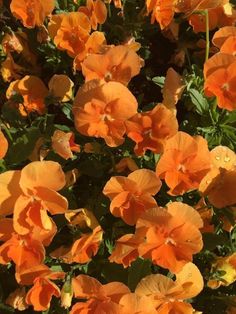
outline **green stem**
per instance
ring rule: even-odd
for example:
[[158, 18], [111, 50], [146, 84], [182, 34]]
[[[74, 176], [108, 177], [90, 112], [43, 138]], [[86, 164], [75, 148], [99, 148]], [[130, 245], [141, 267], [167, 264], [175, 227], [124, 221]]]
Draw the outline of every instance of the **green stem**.
[[205, 12], [206, 29], [206, 46], [205, 59], [205, 63], [208, 60], [209, 56], [210, 45], [209, 34], [209, 15], [208, 10], [203, 11]]
[[108, 5], [108, 15], [110, 19], [111, 17], [111, 11], [110, 2]]

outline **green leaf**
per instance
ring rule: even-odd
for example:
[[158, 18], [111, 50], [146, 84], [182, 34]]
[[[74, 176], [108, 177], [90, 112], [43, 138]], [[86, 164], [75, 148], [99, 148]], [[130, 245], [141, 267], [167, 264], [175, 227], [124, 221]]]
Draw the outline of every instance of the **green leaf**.
[[200, 92], [195, 89], [190, 89], [188, 92], [192, 102], [195, 106], [196, 112], [202, 115], [204, 115], [209, 109], [209, 105], [207, 100], [203, 96]]
[[64, 105], [63, 103], [62, 110], [62, 111], [69, 120], [73, 121], [72, 105], [69, 103], [65, 103]]
[[137, 285], [140, 281], [140, 280], [153, 272], [151, 272], [151, 268], [152, 262], [149, 260], [147, 260], [139, 258], [131, 264], [131, 266], [128, 271], [128, 285], [132, 292], [133, 291], [134, 291]]
[[23, 134], [14, 139], [14, 143], [10, 147], [8, 153], [6, 157], [6, 162], [10, 164], [14, 164], [19, 163], [28, 159], [29, 156], [32, 152], [35, 146], [35, 144], [37, 140], [40, 136], [41, 134], [37, 127], [32, 127], [27, 129], [26, 129]]
[[163, 88], [165, 80], [165, 77], [161, 76], [157, 76], [152, 78], [153, 83], [154, 83], [160, 87]]

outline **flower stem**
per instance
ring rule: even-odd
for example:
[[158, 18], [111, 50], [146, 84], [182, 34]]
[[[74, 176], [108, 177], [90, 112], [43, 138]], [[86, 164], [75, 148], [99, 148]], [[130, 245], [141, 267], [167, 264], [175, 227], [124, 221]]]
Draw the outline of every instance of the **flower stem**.
[[208, 60], [209, 56], [210, 43], [209, 36], [209, 15], [208, 10], [206, 10], [204, 11], [205, 15], [206, 29], [206, 44], [205, 59], [205, 63]]

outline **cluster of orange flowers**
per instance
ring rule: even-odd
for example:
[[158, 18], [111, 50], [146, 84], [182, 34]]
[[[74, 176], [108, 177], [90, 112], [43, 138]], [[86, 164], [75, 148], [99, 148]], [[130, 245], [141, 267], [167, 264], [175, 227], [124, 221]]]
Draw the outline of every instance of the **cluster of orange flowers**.
[[[37, 73], [37, 61], [32, 55], [26, 34], [20, 31], [3, 35], [2, 44], [6, 58], [1, 67], [2, 76], [9, 85], [6, 92], [9, 106], [17, 106], [21, 115], [26, 116], [33, 112], [43, 116], [47, 111], [45, 98], [50, 97], [61, 103], [73, 100], [73, 111], [75, 127], [80, 134], [89, 137], [104, 139], [107, 146], [112, 148], [122, 145], [127, 137], [134, 142], [134, 153], [139, 159], [148, 151], [160, 155], [155, 170], [139, 169], [131, 158], [122, 159], [115, 167], [118, 173], [126, 167], [130, 170], [127, 176], [112, 176], [104, 185], [103, 194], [110, 199], [110, 213], [132, 227], [134, 232], [118, 238], [108, 260], [128, 268], [138, 257], [151, 260], [153, 264], [168, 270], [175, 276], [175, 280], [160, 274], [149, 275], [141, 280], [133, 293], [126, 285], [119, 282], [101, 283], [94, 278], [82, 274], [72, 278], [62, 271], [53, 271], [45, 263], [46, 251], [57, 232], [57, 225], [53, 219], [53, 215], [64, 215], [70, 225], [77, 227], [83, 223], [90, 232], [84, 232], [69, 246], [62, 246], [50, 253], [51, 258], [60, 260], [67, 264], [83, 264], [88, 262], [96, 255], [103, 240], [104, 231], [91, 211], [87, 209], [70, 210], [67, 199], [58, 192], [69, 185], [67, 175], [58, 162], [40, 159], [31, 162], [19, 170], [10, 170], [0, 174], [0, 264], [6, 265], [12, 261], [15, 265], [15, 279], [21, 287], [9, 296], [8, 303], [21, 310], [33, 305], [34, 311], [44, 311], [49, 309], [52, 297], [61, 298], [62, 306], [69, 308], [73, 297], [79, 301], [70, 309], [71, 314], [97, 314], [101, 313], [136, 314], [196, 313], [187, 299], [195, 297], [202, 291], [204, 284], [201, 273], [193, 262], [193, 255], [199, 253], [203, 247], [202, 233], [211, 227], [212, 207], [219, 209], [228, 207], [235, 212], [236, 154], [226, 146], [218, 146], [209, 151], [207, 142], [201, 135], [193, 136], [179, 130], [175, 107], [185, 88], [182, 78], [171, 67], [167, 73], [163, 90], [163, 102], [155, 105], [152, 110], [139, 112], [137, 100], [127, 86], [133, 77], [138, 75], [144, 63], [137, 53], [139, 46], [134, 40], [118, 45], [107, 45], [104, 33], [97, 30], [98, 26], [105, 23], [107, 16], [107, 6], [103, 0], [90, 0], [76, 12], [52, 14], [55, 7], [54, 0], [12, 0], [10, 6], [11, 13], [27, 28], [38, 27], [38, 38], [43, 41], [52, 40], [58, 50], [65, 51], [73, 60], [73, 71], [81, 71], [85, 81], [73, 99], [73, 82], [66, 74], [55, 74], [46, 85], [37, 75], [25, 75], [25, 69], [15, 63], [12, 54], [16, 53], [30, 59], [33, 67]], [[215, 34], [212, 41], [218, 51], [204, 63], [204, 92], [207, 97], [214, 97], [218, 107], [231, 111], [236, 109], [236, 27], [232, 26], [236, 18], [228, 0], [177, 1], [146, 0], [147, 14], [151, 13], [152, 22], [157, 21], [162, 29], [174, 26], [174, 13], [183, 13], [196, 32], [202, 30], [205, 17], [198, 12], [208, 10], [211, 22], [210, 29], [223, 26]], [[81, 149], [87, 153], [94, 152], [93, 145], [79, 145], [74, 142], [74, 133], [56, 130], [51, 138], [52, 149], [65, 160], [73, 158], [73, 152], [80, 153]], [[163, 183], [169, 188], [168, 193], [172, 198], [197, 189], [202, 199], [195, 208], [179, 201], [170, 202], [164, 207], [158, 206], [157, 199]], [[219, 270], [235, 272], [232, 278], [225, 277], [226, 286], [236, 280], [235, 254], [217, 260], [213, 266]], [[9, 145], [4, 133], [0, 130], [0, 159], [5, 158]], [[218, 281], [210, 280], [207, 286], [215, 288], [221, 285]], [[116, 8], [122, 8], [122, 1], [114, 1]], [[63, 280], [64, 286], [54, 284], [55, 280]], [[204, 198], [208, 198], [210, 209], [204, 202]], [[44, 22], [49, 16], [49, 22], [46, 29]], [[208, 213], [202, 212], [202, 208], [207, 209]], [[230, 229], [224, 220], [226, 230]], [[21, 298], [16, 305], [15, 298]]]

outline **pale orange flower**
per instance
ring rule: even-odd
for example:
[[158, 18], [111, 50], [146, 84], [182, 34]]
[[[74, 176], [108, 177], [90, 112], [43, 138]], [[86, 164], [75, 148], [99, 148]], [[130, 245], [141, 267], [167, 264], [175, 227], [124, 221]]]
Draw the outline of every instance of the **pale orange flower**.
[[234, 191], [234, 187], [236, 183], [236, 156], [234, 152], [228, 148], [223, 146], [219, 146], [211, 151], [211, 155], [212, 169], [206, 175], [202, 180], [198, 190], [205, 196], [207, 196], [211, 204], [218, 208], [222, 208], [227, 206], [231, 206], [236, 204], [236, 197]]
[[139, 168], [136, 163], [133, 159], [129, 157], [124, 157], [126, 158], [122, 158], [115, 166], [116, 170], [117, 173], [121, 173], [126, 171], [131, 172], [132, 172], [139, 169]]
[[216, 47], [221, 48], [221, 47], [228, 38], [232, 36], [236, 36], [236, 27], [232, 26], [226, 26], [219, 29], [219, 30], [215, 32], [213, 37], [212, 40], [213, 43]]
[[0, 159], [4, 158], [8, 150], [8, 142], [3, 132], [0, 129]]
[[169, 314], [174, 313], [189, 314], [195, 312], [190, 304], [185, 301], [186, 300], [192, 298], [199, 294], [202, 290], [204, 286], [204, 282], [201, 273], [195, 265], [191, 263], [187, 263], [183, 268], [176, 276], [176, 280], [174, 281], [171, 279], [162, 275], [157, 274], [148, 276], [142, 279], [136, 288], [135, 292], [139, 297], [145, 296], [149, 297], [153, 302], [156, 309], [156, 314]]
[[80, 6], [78, 11], [81, 12], [82, 12], [88, 16], [90, 20], [91, 25], [93, 30], [96, 30], [98, 26], [98, 24], [104, 24], [106, 20], [107, 16], [107, 9], [105, 3], [101, 0], [87, 0], [86, 2], [86, 6]]
[[156, 172], [159, 177], [164, 180], [170, 189], [168, 194], [177, 195], [182, 194], [190, 190], [198, 188], [201, 181], [210, 169], [210, 153], [208, 149], [207, 142], [203, 137], [199, 136], [193, 137], [186, 133], [182, 132], [178, 132], [178, 133], [168, 140], [167, 140], [164, 151], [157, 165]]
[[77, 240], [76, 240], [72, 246], [71, 251], [72, 258], [73, 262], [82, 263], [86, 263], [91, 260], [91, 258], [97, 254], [99, 247], [100, 244], [102, 240], [103, 234], [103, 232], [100, 226], [99, 226], [94, 229], [92, 233], [88, 234], [84, 234]]
[[84, 13], [80, 12], [70, 12], [65, 14], [55, 15], [51, 18], [50, 24], [48, 30], [51, 37], [53, 38], [54, 42], [58, 49], [66, 51], [70, 57], [74, 57], [85, 50], [85, 44], [88, 39], [91, 28], [90, 22], [88, 17]]
[[113, 147], [121, 145], [124, 141], [124, 137], [126, 130], [125, 121], [133, 116], [137, 111], [137, 101], [131, 92], [123, 85], [117, 82], [110, 82], [103, 84], [95, 80], [93, 80], [83, 85], [79, 90], [75, 98], [73, 107], [73, 111], [75, 118], [75, 125], [77, 130], [82, 134], [88, 136], [93, 136], [99, 138], [103, 138], [108, 146]]
[[172, 272], [176, 273], [180, 271], [186, 263], [192, 261], [192, 256], [200, 251], [203, 246], [202, 236], [199, 230], [203, 225], [202, 219], [197, 211], [188, 205], [178, 202], [174, 202], [167, 205], [167, 209], [157, 207], [146, 212], [138, 221], [136, 227], [136, 235], [144, 235], [145, 240], [138, 246], [139, 255], [145, 258], [150, 258], [155, 264], [168, 269]]
[[66, 133], [60, 130], [56, 130], [53, 135], [51, 139], [52, 141], [52, 147], [55, 152], [56, 153], [66, 160], [70, 158], [73, 158], [73, 151], [76, 152], [80, 152], [80, 147], [79, 145], [74, 143], [74, 136], [73, 132], [70, 132]]
[[178, 129], [178, 122], [174, 114], [162, 104], [158, 104], [150, 111], [138, 113], [133, 117], [126, 122], [127, 131], [126, 132], [128, 137], [130, 137], [136, 144], [134, 149], [135, 155], [143, 155], [147, 150], [151, 150], [155, 153], [159, 153], [163, 152], [166, 141], [171, 137], [177, 133]]
[[48, 94], [48, 91], [41, 79], [35, 76], [30, 76], [28, 75], [20, 80], [14, 81], [10, 84], [6, 92], [7, 99], [9, 99], [16, 94], [22, 95], [23, 99], [23, 103], [20, 103], [19, 106], [20, 113], [25, 116], [31, 112], [37, 111], [36, 112], [41, 115], [45, 112], [45, 98]]
[[[65, 176], [59, 164], [52, 161], [37, 161], [29, 164], [20, 171], [8, 171], [0, 175], [0, 184], [1, 190], [0, 197], [1, 205], [0, 209], [2, 215], [8, 215], [13, 213], [13, 225], [16, 232], [21, 235], [28, 235], [30, 234], [37, 239], [41, 239], [44, 244], [48, 245], [56, 231], [56, 226], [52, 219], [47, 214], [47, 210], [53, 215], [67, 212], [66, 211], [68, 206], [67, 200], [58, 193], [56, 192], [65, 186]], [[47, 179], [45, 182], [45, 176]]]
[[139, 74], [141, 67], [141, 59], [134, 50], [129, 49], [129, 47], [124, 46], [120, 45], [120, 46], [111, 47], [108, 51], [103, 54], [93, 54], [88, 56], [84, 61], [82, 65], [82, 72], [87, 82], [94, 79], [100, 79], [106, 82], [111, 81], [116, 81], [121, 83], [127, 85], [132, 78], [133, 77]]
[[15, 62], [11, 54], [12, 53], [8, 53], [6, 59], [1, 63], [1, 67], [0, 71], [4, 81], [6, 82], [10, 82], [10, 81], [19, 79], [25, 71], [25, 69], [19, 65], [15, 63]]
[[144, 295], [140, 296], [135, 293], [128, 293], [130, 294], [125, 294], [121, 299], [119, 303], [121, 307], [120, 314], [156, 314], [157, 312], [155, 308], [155, 304], [151, 298]]
[[26, 292], [25, 287], [20, 287], [22, 288], [18, 288], [10, 294], [7, 298], [5, 302], [12, 307], [17, 310], [22, 311], [26, 310], [29, 306], [27, 305], [25, 300], [26, 294]]
[[220, 52], [228, 54], [233, 54], [231, 55], [236, 56], [236, 36], [231, 36], [227, 38], [221, 47]]
[[64, 102], [70, 101], [73, 97], [73, 91], [72, 91], [74, 84], [67, 75], [60, 74], [60, 75], [54, 74], [56, 75], [53, 75], [48, 84], [49, 89], [49, 93], [54, 97], [58, 99], [59, 101]]
[[12, 0], [10, 6], [11, 11], [14, 16], [18, 19], [20, 19], [24, 26], [28, 28], [33, 28], [36, 26], [41, 26], [43, 23], [46, 17], [54, 10], [55, 4], [54, 0], [50, 0], [46, 1], [42, 0]]
[[156, 206], [156, 202], [153, 196], [159, 191], [161, 187], [161, 183], [153, 171], [146, 169], [140, 169], [133, 172], [126, 177], [119, 176], [113, 177], [107, 182], [102, 192], [111, 200], [110, 210], [113, 215], [117, 217], [121, 217], [126, 223], [130, 225], [134, 225], [142, 214], [144, 212], [150, 208]]

